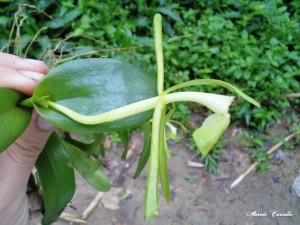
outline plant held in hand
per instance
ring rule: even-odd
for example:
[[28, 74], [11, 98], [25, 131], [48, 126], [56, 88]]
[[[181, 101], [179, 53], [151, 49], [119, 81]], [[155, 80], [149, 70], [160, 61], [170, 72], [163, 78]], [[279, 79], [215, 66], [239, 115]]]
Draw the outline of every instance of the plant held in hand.
[[[174, 109], [168, 110], [167, 104], [183, 101], [190, 101], [198, 103], [214, 112], [204, 120], [204, 124], [193, 133], [193, 137], [200, 151], [205, 155], [211, 150], [228, 126], [230, 121], [229, 109], [234, 97], [209, 93], [185, 91], [180, 93], [176, 90], [194, 85], [215, 85], [220, 86], [238, 94], [246, 100], [259, 107], [259, 103], [233, 86], [223, 81], [211, 79], [194, 80], [179, 84], [164, 91], [164, 67], [162, 33], [162, 18], [158, 13], [154, 18], [154, 35], [157, 64], [157, 77], [143, 73], [132, 65], [111, 59], [81, 59], [68, 62], [54, 68], [39, 84], [31, 97], [26, 99], [17, 92], [4, 88], [0, 88], [0, 98], [6, 100], [1, 102], [0, 109], [1, 127], [11, 118], [10, 128], [0, 139], [0, 151], [6, 149], [24, 130], [30, 119], [30, 110], [26, 107], [33, 107], [44, 119], [57, 127], [57, 133], [53, 133], [48, 142], [36, 165], [40, 179], [45, 205], [45, 211], [42, 223], [49, 224], [57, 219], [62, 210], [72, 197], [75, 189], [74, 174], [74, 168], [95, 188], [100, 191], [108, 191], [110, 187], [110, 181], [101, 169], [100, 165], [94, 158], [106, 154], [99, 147], [97, 142], [102, 139], [104, 132], [119, 132], [123, 138], [124, 143], [128, 142], [128, 130], [135, 127], [142, 126], [145, 136], [144, 145], [135, 176], [139, 176], [149, 159], [149, 167], [145, 201], [145, 214], [148, 222], [157, 211], [158, 201], [158, 183], [160, 178], [162, 192], [167, 201], [170, 201], [170, 194], [167, 165], [167, 159], [168, 151], [167, 147], [165, 127], [172, 116]], [[73, 132], [92, 135], [92, 142], [84, 145], [71, 138], [68, 132]], [[126, 157], [126, 148], [124, 152], [122, 159]], [[57, 198], [50, 198], [53, 194]]]

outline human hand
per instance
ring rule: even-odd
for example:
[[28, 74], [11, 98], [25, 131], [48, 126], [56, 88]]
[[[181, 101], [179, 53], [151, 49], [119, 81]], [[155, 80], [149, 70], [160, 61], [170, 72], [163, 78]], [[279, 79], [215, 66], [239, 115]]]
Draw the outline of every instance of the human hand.
[[[53, 130], [53, 127], [42, 119], [34, 110], [31, 121], [24, 133], [10, 146], [5, 151], [0, 154], [0, 225], [23, 225], [28, 223], [28, 217], [29, 213], [26, 193], [27, 183], [33, 167], [47, 140]], [[5, 87], [10, 88], [31, 96], [36, 86], [48, 71], [47, 66], [41, 61], [29, 59], [23, 59], [16, 56], [0, 52], [0, 87]]]

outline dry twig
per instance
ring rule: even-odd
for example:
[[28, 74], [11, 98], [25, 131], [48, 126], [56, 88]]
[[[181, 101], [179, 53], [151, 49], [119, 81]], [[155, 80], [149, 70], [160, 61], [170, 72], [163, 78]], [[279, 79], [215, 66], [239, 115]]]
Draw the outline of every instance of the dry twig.
[[102, 198], [105, 194], [104, 192], [98, 192], [98, 193], [91, 203], [89, 205], [84, 211], [82, 214], [81, 218], [84, 220], [87, 219], [97, 206]]
[[300, 97], [300, 93], [290, 93], [292, 94], [287, 94], [286, 97], [289, 98], [299, 98]]
[[198, 162], [188, 161], [188, 167], [201, 168], [205, 167], [204, 166], [204, 164]]
[[[246, 172], [242, 174], [231, 184], [230, 189], [234, 188], [237, 184], [238, 184], [253, 170], [258, 166], [260, 162], [255, 162], [257, 163], [254, 163], [248, 168]], [[300, 131], [298, 131], [291, 134], [286, 137], [285, 137], [284, 141], [281, 141], [276, 144], [271, 148], [267, 151], [267, 155], [268, 153], [269, 155], [276, 151], [281, 145], [293, 138], [299, 134], [300, 134]]]
[[82, 219], [77, 216], [72, 214], [66, 213], [63, 212], [60, 216], [59, 219], [65, 220], [71, 222], [83, 224], [86, 224], [86, 221]]

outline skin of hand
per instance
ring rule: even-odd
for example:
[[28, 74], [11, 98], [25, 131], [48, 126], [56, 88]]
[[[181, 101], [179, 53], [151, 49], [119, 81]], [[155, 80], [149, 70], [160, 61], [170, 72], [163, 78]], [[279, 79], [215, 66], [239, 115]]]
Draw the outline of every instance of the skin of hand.
[[[0, 153], [0, 225], [21, 225], [28, 224], [29, 211], [28, 210], [28, 202], [26, 194], [27, 183], [32, 170], [35, 163], [53, 129], [51, 125], [46, 122], [33, 110], [32, 118], [30, 123], [24, 133], [10, 146], [4, 152]], [[9, 54], [0, 52], [0, 87], [5, 87], [10, 88], [31, 96], [37, 84], [48, 72], [48, 67], [41, 61], [29, 59], [25, 59]]]

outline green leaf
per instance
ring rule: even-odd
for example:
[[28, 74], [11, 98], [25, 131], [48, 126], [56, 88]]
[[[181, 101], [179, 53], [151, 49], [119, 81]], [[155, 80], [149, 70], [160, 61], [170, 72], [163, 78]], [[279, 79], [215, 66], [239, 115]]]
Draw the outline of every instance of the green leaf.
[[4, 151], [8, 147], [24, 132], [28, 125], [31, 119], [31, 111], [33, 110], [27, 108], [18, 106], [18, 103], [25, 97], [21, 93], [7, 88], [0, 88], [0, 128], [0, 152]]
[[48, 97], [52, 101], [81, 114], [88, 115], [96, 115], [142, 100], [150, 98], [157, 95], [156, 82], [155, 76], [151, 76], [142, 72], [133, 66], [116, 60], [110, 59], [85, 59], [77, 60], [65, 63], [53, 69], [38, 85], [33, 94], [33, 100], [34, 106], [41, 116], [47, 121], [64, 130], [82, 133], [96, 133], [125, 130], [135, 127], [150, 119], [153, 113], [151, 110], [123, 119], [117, 121], [94, 125], [85, 125], [78, 123], [61, 113], [51, 108], [46, 108], [39, 101]]
[[166, 124], [170, 119], [171, 121], [171, 118], [175, 112], [176, 110], [176, 108], [174, 107], [170, 109], [168, 113], [164, 116], [164, 124]]
[[138, 177], [143, 170], [147, 163], [149, 159], [150, 154], [151, 140], [151, 124], [150, 122], [146, 122], [146, 123], [142, 125], [143, 130], [144, 134], [144, 144], [142, 152], [140, 157], [139, 160], [138, 164], [134, 177], [133, 177], [134, 179]]
[[100, 167], [100, 163], [96, 160], [92, 159], [88, 154], [75, 146], [67, 142], [63, 142], [63, 143], [68, 154], [70, 158], [71, 162], [73, 166], [90, 185], [97, 190], [105, 192], [110, 190], [111, 186], [110, 180], [109, 179], [106, 175], [101, 169]]
[[163, 7], [158, 7], [157, 10], [161, 13], [168, 16], [174, 20], [182, 25], [184, 25], [184, 23], [180, 16], [176, 13], [171, 10], [171, 9]]
[[71, 22], [75, 19], [82, 14], [81, 9], [77, 8], [76, 8], [71, 11], [70, 11], [64, 15], [55, 19], [45, 23], [46, 26], [53, 29], [57, 29], [69, 25], [67, 24]]
[[95, 135], [95, 139], [93, 145], [89, 148], [88, 152], [92, 153], [92, 155], [96, 157], [96, 158], [100, 156], [105, 157], [105, 149], [104, 147], [105, 135], [101, 133]]
[[258, 107], [260, 107], [260, 104], [255, 100], [249, 96], [244, 93], [240, 90], [234, 86], [226, 82], [220, 80], [210, 79], [196, 79], [198, 80], [193, 80], [189, 81], [173, 86], [170, 88], [164, 91], [164, 94], [167, 94], [181, 88], [198, 85], [215, 85], [220, 86], [226, 88], [231, 91], [236, 93], [249, 102]]
[[86, 134], [70, 133], [66, 132], [65, 135], [65, 141], [83, 150], [90, 156], [94, 155], [97, 159], [100, 156], [105, 157], [104, 140], [105, 136], [103, 133], [97, 134]]
[[66, 133], [65, 135], [65, 139], [64, 140], [69, 143], [86, 152], [88, 156], [93, 156], [97, 158], [100, 156], [100, 155], [104, 157], [105, 156], [104, 149], [104, 142], [103, 144], [104, 138], [104, 134], [82, 134], [85, 135], [91, 135], [93, 136], [92, 143], [88, 143], [82, 142], [74, 137], [74, 133], [70, 134]]
[[38, 172], [39, 179], [41, 184], [43, 197], [45, 210], [42, 222], [43, 225], [51, 224], [58, 219], [59, 215], [72, 198], [74, 194], [75, 190], [75, 182], [74, 169], [68, 166], [69, 158], [65, 151], [64, 147], [60, 139], [54, 131], [48, 140], [48, 141], [43, 151], [40, 155], [36, 163], [36, 168]]
[[122, 142], [124, 146], [124, 151], [121, 157], [122, 160], [125, 160], [127, 156], [129, 141], [129, 131], [125, 130], [127, 131], [124, 131], [118, 132]]
[[93, 146], [94, 142], [94, 135], [90, 134], [83, 134], [71, 133], [65, 132], [64, 136], [65, 136], [64, 140], [79, 148], [84, 150], [84, 151], [88, 152], [89, 155], [91, 155], [90, 148]]
[[[166, 131], [166, 129], [164, 129], [165, 137], [165, 145], [166, 151], [170, 151], [168, 150], [167, 141], [167, 140], [172, 139], [176, 141], [178, 141], [177, 134], [177, 129], [172, 123], [171, 117], [172, 117], [176, 110], [175, 106], [173, 104], [173, 107], [166, 115], [164, 119], [164, 123], [167, 128], [168, 126], [168, 130], [170, 131]], [[186, 131], [186, 130], [183, 125], [179, 123], [180, 122], [174, 122], [180, 124], [182, 126], [183, 126], [183, 130]], [[167, 155], [169, 155], [168, 153]]]
[[161, 119], [160, 130], [159, 150], [159, 167], [161, 182], [161, 186], [162, 192], [167, 202], [171, 201], [170, 200], [170, 191], [168, 173], [167, 162], [166, 151], [168, 151], [166, 140], [165, 126], [171, 115], [173, 113], [172, 110], [168, 112], [167, 116], [166, 113], [166, 108], [164, 108]]
[[230, 121], [230, 115], [228, 114], [212, 114], [205, 119], [201, 127], [198, 129], [193, 133], [193, 137], [198, 148], [203, 155], [207, 155], [210, 150], [211, 150], [222, 135], [229, 125]]

